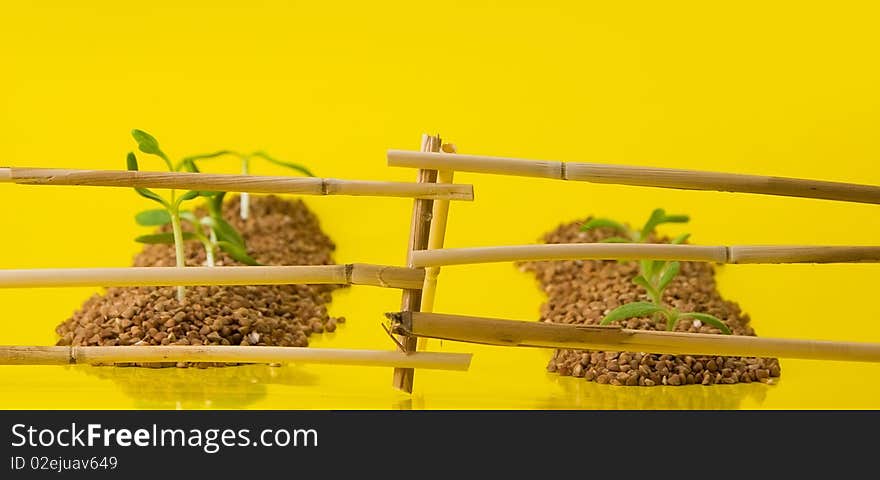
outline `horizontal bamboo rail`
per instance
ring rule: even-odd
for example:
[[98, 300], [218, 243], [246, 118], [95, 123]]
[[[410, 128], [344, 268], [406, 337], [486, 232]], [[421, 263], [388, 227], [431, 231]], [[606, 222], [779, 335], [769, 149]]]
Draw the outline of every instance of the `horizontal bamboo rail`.
[[159, 188], [276, 194], [333, 195], [394, 197], [472, 201], [474, 197], [472, 185], [452, 184], [428, 184], [396, 182], [330, 179], [310, 177], [260, 176], [174, 172], [57, 169], [12, 167], [0, 169], [0, 182], [33, 185], [54, 185]]
[[652, 167], [611, 165], [607, 164], [537, 160], [459, 154], [449, 159], [444, 154], [396, 150], [388, 150], [388, 165], [428, 169], [446, 169], [470, 172], [546, 178], [597, 183], [682, 189], [748, 193], [833, 200], [861, 203], [880, 204], [880, 186], [769, 176], [738, 174]]
[[172, 267], [83, 268], [57, 269], [10, 269], [0, 270], [0, 288], [67, 287], [98, 286], [179, 286], [202, 285], [269, 285], [292, 284], [342, 284], [367, 285], [403, 289], [421, 289], [426, 273], [421, 269], [356, 263], [352, 264], [305, 266], [241, 266], [176, 268]]
[[413, 267], [436, 267], [454, 265], [516, 261], [577, 260], [678, 260], [736, 264], [779, 263], [871, 263], [880, 262], [880, 246], [713, 246], [627, 243], [572, 243], [482, 247], [426, 250], [413, 252]]
[[880, 343], [870, 343], [769, 338], [733, 335], [721, 335], [623, 329], [615, 326], [596, 326], [557, 324], [414, 312], [388, 313], [393, 322], [393, 329], [401, 333], [423, 337], [492, 345], [529, 347], [628, 351], [663, 354], [717, 355], [730, 356], [772, 357], [842, 361], [880, 362]]
[[434, 352], [421, 352], [409, 354], [396, 351], [257, 346], [115, 346], [111, 347], [97, 346], [0, 346], [0, 365], [46, 365], [191, 362], [246, 363], [304, 363], [388, 367], [402, 367], [464, 371], [469, 368], [472, 354]]

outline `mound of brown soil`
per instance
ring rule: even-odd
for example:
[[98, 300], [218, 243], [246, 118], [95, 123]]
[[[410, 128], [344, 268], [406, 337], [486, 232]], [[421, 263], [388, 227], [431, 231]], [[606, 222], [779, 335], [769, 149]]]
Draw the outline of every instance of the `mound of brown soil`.
[[[779, 361], [774, 358], [718, 357], [694, 355], [660, 355], [643, 352], [611, 352], [558, 349], [548, 364], [547, 371], [579, 377], [600, 383], [635, 386], [700, 384], [705, 385], [760, 381], [765, 383], [780, 375]], [[625, 303], [648, 300], [645, 290], [631, 282], [638, 273], [637, 262], [595, 261], [570, 261], [527, 262], [520, 265], [521, 270], [534, 273], [548, 298], [541, 308], [541, 321], [552, 323], [581, 324], [598, 324], [609, 311]], [[742, 312], [737, 304], [722, 298], [716, 287], [713, 266], [707, 263], [682, 262], [680, 274], [666, 290], [664, 301], [683, 312], [693, 311], [711, 314], [721, 319], [735, 335], [755, 335], [747, 315]], [[590, 243], [612, 236], [615, 232], [604, 228], [581, 232], [580, 228], [584, 220], [562, 225], [544, 236], [545, 243]], [[666, 330], [665, 320], [656, 321], [651, 318], [633, 318], [622, 323], [625, 328], [648, 330]], [[702, 333], [720, 333], [717, 329], [691, 320], [681, 320], [677, 327], [678, 331]]]
[[[107, 289], [106, 293], [93, 295], [72, 317], [57, 327], [58, 345], [244, 345], [308, 346], [308, 335], [334, 330], [345, 318], [329, 318], [327, 310], [335, 285], [272, 285], [268, 286], [204, 286], [188, 288], [184, 302], [177, 302], [175, 287], [116, 287]], [[261, 263], [269, 265], [309, 265], [332, 264], [333, 242], [322, 232], [317, 218], [301, 200], [286, 200], [275, 196], [252, 197], [250, 215], [246, 222], [239, 217], [239, 199], [237, 195], [224, 205], [224, 217], [237, 228], [245, 240], [251, 255]], [[173, 245], [146, 245], [143, 251], [135, 257], [134, 266], [175, 266]], [[206, 253], [198, 242], [187, 242], [186, 247], [187, 266], [203, 265]], [[219, 251], [216, 265], [234, 265], [238, 263]]]

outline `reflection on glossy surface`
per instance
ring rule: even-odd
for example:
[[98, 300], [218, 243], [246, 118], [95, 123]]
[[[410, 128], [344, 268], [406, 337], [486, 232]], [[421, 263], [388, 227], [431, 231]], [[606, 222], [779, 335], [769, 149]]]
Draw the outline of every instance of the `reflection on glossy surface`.
[[199, 368], [155, 368], [92, 366], [67, 367], [81, 373], [112, 382], [125, 394], [131, 398], [136, 408], [162, 409], [201, 409], [205, 408], [232, 409], [246, 408], [265, 398], [268, 386], [273, 384], [306, 386], [317, 384], [317, 377], [293, 366], [242, 365], [238, 366]]

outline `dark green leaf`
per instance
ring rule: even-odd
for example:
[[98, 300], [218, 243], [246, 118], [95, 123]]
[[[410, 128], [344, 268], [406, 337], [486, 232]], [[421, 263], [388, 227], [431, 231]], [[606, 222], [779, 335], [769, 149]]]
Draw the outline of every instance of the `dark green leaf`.
[[611, 237], [600, 240], [599, 243], [632, 243], [632, 241], [633, 240], [622, 237]]
[[[167, 233], [163, 233], [142, 235], [135, 238], [136, 242], [148, 244], [174, 244], [174, 240], [173, 233], [169, 232]], [[193, 240], [198, 238], [193, 233], [189, 232], [182, 232], [182, 237], [184, 241]]]
[[245, 247], [245, 241], [239, 233], [234, 227], [221, 217], [211, 217], [213, 222], [212, 227], [219, 240], [228, 242], [239, 246], [243, 248]]
[[654, 301], [655, 304], [660, 302], [660, 294], [654, 286], [650, 284], [644, 276], [640, 275], [633, 279], [633, 283], [640, 286], [644, 288], [648, 294]]
[[[135, 188], [135, 191], [140, 195], [146, 198], [157, 202], [168, 208], [169, 204], [160, 196], [154, 192], [146, 188]], [[129, 152], [126, 160], [127, 166], [127, 170], [132, 171], [138, 171], [138, 164], [136, 156], [133, 152]]]
[[662, 274], [657, 286], [658, 291], [661, 293], [666, 289], [669, 284], [678, 274], [680, 270], [680, 262], [676, 261], [673, 261], [668, 263]]
[[210, 198], [208, 202], [208, 206], [210, 213], [212, 217], [222, 217], [222, 206], [227, 192], [217, 192], [214, 196]]
[[164, 225], [171, 222], [171, 217], [167, 210], [163, 209], [152, 209], [140, 212], [135, 215], [135, 220], [137, 224], [144, 226], [157, 226]]
[[661, 223], [686, 223], [690, 220], [689, 216], [685, 215], [667, 215], [662, 219]]
[[252, 154], [252, 157], [257, 157], [262, 158], [266, 160], [271, 163], [291, 169], [299, 172], [307, 176], [314, 177], [315, 175], [306, 167], [302, 165], [294, 163], [282, 161], [276, 159], [270, 156], [264, 152], [259, 151]]
[[618, 222], [605, 218], [594, 218], [583, 224], [580, 231], [586, 231], [594, 228], [598, 228], [605, 227], [614, 229], [620, 232], [626, 232], [628, 231], [626, 227]]
[[183, 202], [191, 200], [199, 196], [200, 195], [200, 191], [192, 190], [186, 192], [182, 195], [176, 201], [178, 205], [182, 203]]
[[225, 241], [219, 241], [217, 244], [220, 248], [222, 250], [235, 260], [246, 265], [257, 266], [261, 264], [249, 256], [245, 249], [238, 245]]
[[684, 313], [679, 316], [679, 320], [680, 319], [688, 317], [696, 319], [702, 322], [712, 326], [720, 330], [725, 334], [730, 334], [732, 333], [728, 326], [715, 316], [707, 314], [701, 313], [687, 312], [689, 313]]
[[614, 321], [632, 318], [648, 316], [655, 313], [665, 311], [664, 307], [648, 302], [635, 302], [620, 306], [610, 312], [603, 319], [601, 323], [602, 325], [606, 325]]
[[639, 236], [639, 240], [643, 242], [647, 241], [647, 240], [658, 224], [660, 224], [662, 220], [665, 216], [665, 209], [659, 208], [653, 211], [650, 216], [648, 220], [641, 231]]
[[169, 170], [171, 171], [175, 170], [170, 160], [160, 148], [157, 140], [151, 135], [139, 129], [135, 129], [130, 132], [138, 145], [139, 150], [145, 153], [156, 155], [164, 160]]

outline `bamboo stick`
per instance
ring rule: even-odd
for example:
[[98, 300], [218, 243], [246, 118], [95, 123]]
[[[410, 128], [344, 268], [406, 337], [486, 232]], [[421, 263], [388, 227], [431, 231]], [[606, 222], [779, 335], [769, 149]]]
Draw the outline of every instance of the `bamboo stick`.
[[349, 264], [344, 265], [294, 266], [246, 266], [173, 268], [163, 267], [94, 268], [0, 270], [0, 288], [71, 287], [94, 286], [180, 286], [203, 285], [269, 285], [292, 284], [342, 284], [365, 285], [404, 289], [422, 288], [425, 270], [420, 269], [364, 264]]
[[[433, 201], [429, 199], [415, 199], [413, 205], [410, 233], [407, 254], [407, 265], [410, 266], [413, 262], [413, 254], [418, 250], [423, 250], [427, 248], [430, 234]], [[410, 368], [395, 368], [392, 383], [395, 388], [412, 394], [414, 378], [414, 370]], [[421, 289], [409, 289], [403, 291], [401, 311], [420, 311], [422, 295]], [[421, 141], [421, 150], [436, 152], [440, 150], [442, 141], [439, 136], [430, 136], [423, 133]], [[417, 338], [405, 335], [397, 339], [405, 352], [409, 353], [417, 351]], [[419, 170], [417, 179], [418, 183], [436, 183], [438, 174], [436, 170]]]
[[395, 182], [329, 179], [309, 177], [263, 176], [171, 172], [55, 169], [37, 168], [9, 168], [7, 173], [0, 175], [0, 181], [31, 185], [63, 185], [183, 189], [278, 194], [373, 196], [427, 199], [473, 200], [473, 185], [460, 185], [446, 184], [442, 185]]
[[115, 346], [111, 347], [95, 346], [0, 346], [0, 365], [47, 365], [188, 362], [250, 363], [306, 363], [365, 366], [421, 368], [464, 371], [468, 369], [472, 355], [436, 352], [423, 352], [408, 354], [396, 351], [257, 346]]
[[880, 246], [714, 246], [626, 243], [573, 243], [569, 244], [546, 244], [442, 249], [414, 252], [412, 266], [417, 267], [435, 267], [453, 265], [516, 261], [585, 260], [673, 260], [739, 264], [754, 263], [880, 263]]
[[880, 186], [769, 176], [738, 174], [666, 168], [536, 160], [470, 155], [459, 155], [449, 162], [438, 154], [397, 150], [388, 150], [387, 157], [389, 166], [425, 168], [447, 168], [459, 171], [547, 178], [598, 183], [694, 190], [700, 190], [747, 193], [832, 200], [861, 203], [880, 204]]
[[[443, 200], [434, 200], [428, 244], [428, 249], [442, 249], [444, 245], [449, 208], [449, 201]], [[432, 312], [434, 304], [438, 278], [440, 273], [440, 267], [430, 267], [425, 269], [425, 278], [422, 290], [421, 312]], [[454, 179], [454, 170], [439, 170], [437, 176], [437, 184], [451, 184]], [[457, 153], [455, 145], [451, 144], [442, 144], [441, 149], [444, 153], [451, 154]], [[420, 338], [418, 342], [418, 349], [424, 351], [427, 347], [427, 338]]]
[[643, 352], [647, 353], [791, 358], [821, 360], [871, 362], [880, 362], [880, 343], [786, 339], [730, 335], [698, 334], [624, 329], [616, 326], [596, 326], [555, 324], [428, 313], [402, 312], [389, 315], [394, 322], [394, 329], [412, 335], [482, 344], [509, 346]]

